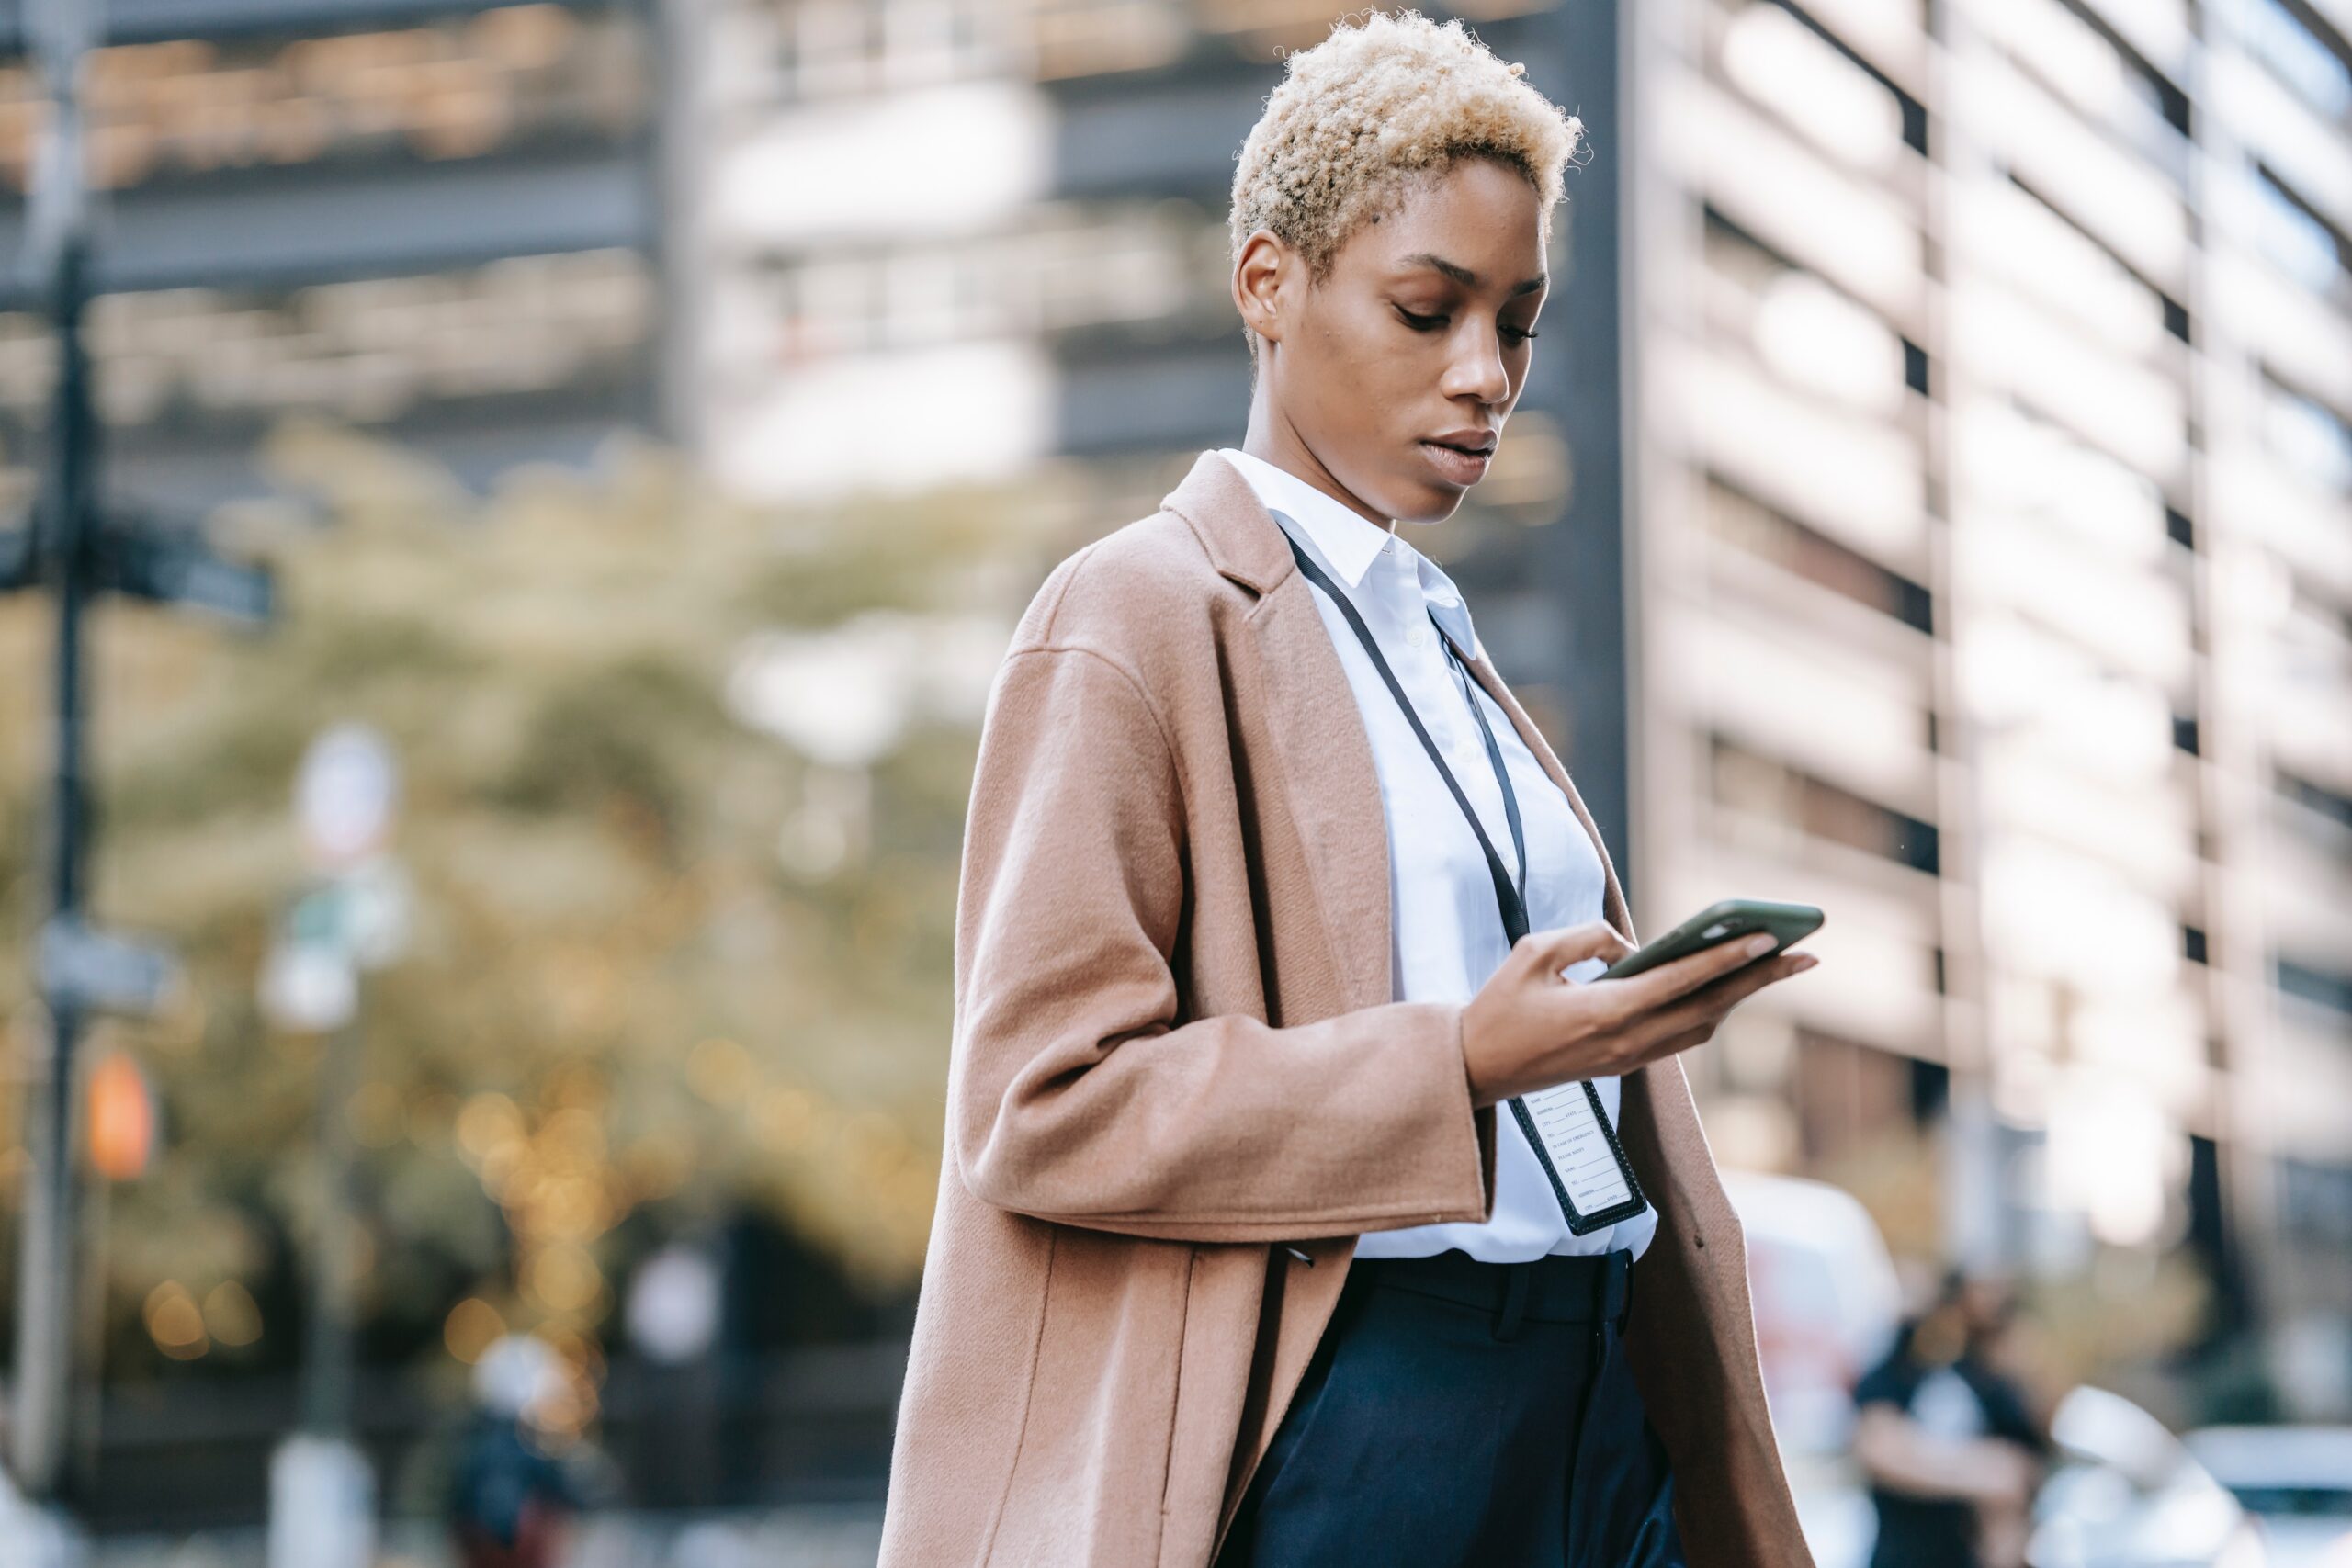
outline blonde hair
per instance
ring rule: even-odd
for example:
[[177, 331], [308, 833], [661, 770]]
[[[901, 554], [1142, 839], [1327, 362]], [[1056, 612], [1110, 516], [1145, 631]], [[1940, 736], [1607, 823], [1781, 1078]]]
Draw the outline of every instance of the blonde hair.
[[[1501, 61], [1456, 17], [1440, 25], [1411, 9], [1394, 15], [1369, 11], [1359, 27], [1343, 15], [1323, 42], [1287, 56], [1286, 73], [1239, 150], [1228, 223], [1233, 264], [1254, 231], [1266, 228], [1301, 253], [1316, 283], [1328, 279], [1334, 258], [1359, 223], [1393, 209], [1408, 188], [1469, 156], [1490, 156], [1518, 169], [1534, 186], [1546, 216], [1563, 195], [1563, 171], [1577, 156], [1583, 125], [1522, 80], [1524, 65]], [[1249, 333], [1253, 357], [1258, 335]]]

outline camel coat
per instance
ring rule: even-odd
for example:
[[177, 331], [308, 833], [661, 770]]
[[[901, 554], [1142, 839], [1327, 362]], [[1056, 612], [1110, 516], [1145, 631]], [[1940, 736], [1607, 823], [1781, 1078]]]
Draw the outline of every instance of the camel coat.
[[[1389, 874], [1382, 801], [1362, 716], [1323, 621], [1275, 522], [1227, 459], [1204, 451], [1158, 512], [1073, 553], [1051, 572], [1022, 618], [988, 700], [962, 857], [943, 1171], [895, 1438], [882, 1568], [1206, 1568], [1332, 1310], [1362, 1231], [1490, 1216], [1496, 1109], [1473, 1110], [1462, 1055], [1460, 1004], [1392, 1000]], [[1628, 1348], [1652, 1419], [1670, 1452], [1692, 1568], [1810, 1568], [1761, 1393], [1741, 1229], [1726, 1201], [1677, 1059], [1623, 1078], [1622, 1135], [1660, 1224], [1635, 1271]], [[1472, 667], [1592, 834], [1605, 869], [1605, 919], [1634, 940], [1617, 875], [1567, 773], [1482, 653]]]

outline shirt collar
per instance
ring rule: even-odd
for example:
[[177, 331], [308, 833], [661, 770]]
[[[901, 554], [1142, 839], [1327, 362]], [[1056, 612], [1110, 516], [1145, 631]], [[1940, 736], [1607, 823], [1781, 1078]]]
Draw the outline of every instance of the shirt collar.
[[1465, 602], [1448, 574], [1391, 529], [1381, 527], [1304, 479], [1238, 447], [1217, 449], [1245, 478], [1268, 511], [1279, 511], [1299, 524], [1325, 563], [1351, 591], [1360, 588], [1368, 570], [1393, 539], [1397, 563], [1416, 575], [1423, 594], [1444, 633], [1471, 660], [1481, 651]]

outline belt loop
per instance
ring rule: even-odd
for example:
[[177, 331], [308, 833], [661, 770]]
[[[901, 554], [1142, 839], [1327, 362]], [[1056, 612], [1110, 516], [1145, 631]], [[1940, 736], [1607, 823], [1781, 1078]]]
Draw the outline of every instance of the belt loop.
[[1493, 1337], [1498, 1341], [1510, 1341], [1517, 1337], [1522, 1318], [1534, 1267], [1533, 1263], [1507, 1263], [1498, 1266], [1503, 1276], [1502, 1295], [1493, 1330]]
[[1605, 1280], [1604, 1316], [1621, 1332], [1630, 1310], [1630, 1272], [1632, 1255], [1628, 1249], [1614, 1249], [1607, 1255], [1608, 1268]]

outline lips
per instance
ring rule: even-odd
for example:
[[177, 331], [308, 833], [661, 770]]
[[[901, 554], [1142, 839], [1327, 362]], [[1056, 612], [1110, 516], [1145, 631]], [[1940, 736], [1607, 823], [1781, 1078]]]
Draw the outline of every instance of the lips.
[[1490, 456], [1485, 452], [1467, 451], [1446, 443], [1425, 440], [1420, 444], [1432, 468], [1442, 479], [1453, 485], [1467, 487], [1484, 477]]

